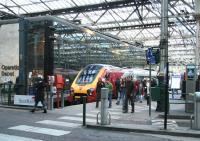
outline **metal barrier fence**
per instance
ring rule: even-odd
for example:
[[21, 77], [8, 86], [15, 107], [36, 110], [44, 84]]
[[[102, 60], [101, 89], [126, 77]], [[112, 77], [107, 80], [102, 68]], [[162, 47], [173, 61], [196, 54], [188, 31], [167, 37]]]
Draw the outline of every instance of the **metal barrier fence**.
[[[67, 97], [70, 93], [70, 90], [60, 91], [59, 93], [53, 94], [49, 91], [45, 90], [45, 97], [47, 104], [47, 108], [52, 110], [54, 108], [62, 108], [67, 105], [66, 104]], [[8, 82], [6, 83], [1, 83], [0, 86], [0, 104], [3, 105], [10, 105], [8, 106], [14, 105], [14, 96], [16, 95], [15, 84]], [[31, 95], [34, 96], [36, 95]]]
[[14, 88], [14, 84], [13, 84], [9, 82], [5, 83], [0, 84], [0, 104], [5, 105], [13, 105], [14, 103], [14, 94], [15, 96]]

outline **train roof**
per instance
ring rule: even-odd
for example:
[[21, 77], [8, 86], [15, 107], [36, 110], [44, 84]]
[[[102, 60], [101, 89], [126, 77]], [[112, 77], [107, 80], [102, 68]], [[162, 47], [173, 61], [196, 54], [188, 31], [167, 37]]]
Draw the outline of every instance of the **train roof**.
[[[129, 68], [131, 69], [126, 69], [122, 70], [124, 71], [124, 73], [122, 77], [126, 77], [130, 76], [135, 77], [141, 76], [144, 77], [148, 77], [149, 75], [149, 70], [147, 70], [139, 68]], [[153, 70], [151, 72], [152, 77], [156, 77], [157, 76], [157, 72]]]
[[102, 64], [90, 64], [85, 67], [94, 65], [98, 66], [100, 66], [104, 67], [109, 70], [114, 69], [122, 69], [120, 67], [112, 66], [114, 65]]

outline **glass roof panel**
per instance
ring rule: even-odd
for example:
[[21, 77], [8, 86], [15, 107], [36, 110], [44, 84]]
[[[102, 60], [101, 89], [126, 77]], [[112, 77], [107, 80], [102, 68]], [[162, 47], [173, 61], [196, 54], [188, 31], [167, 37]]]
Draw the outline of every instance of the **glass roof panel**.
[[[21, 5], [33, 4], [37, 2], [40, 2], [40, 0], [13, 0], [16, 4]], [[8, 0], [10, 1], [12, 0]]]
[[92, 17], [91, 19], [89, 15], [84, 13], [80, 13], [76, 19], [81, 19], [81, 24], [93, 23], [91, 22], [93, 22]]
[[71, 5], [65, 1], [61, 0], [57, 1], [47, 2], [45, 4], [51, 9], [53, 10], [67, 8], [67, 7], [71, 7]]
[[[29, 13], [40, 12], [38, 11], [42, 12], [41, 11], [49, 10], [46, 6], [41, 3], [37, 3], [39, 4], [29, 5], [28, 5], [21, 7]], [[25, 13], [24, 11], [23, 13]]]
[[[136, 7], [125, 7], [109, 9], [102, 17], [102, 15], [105, 11], [105, 9], [103, 10], [88, 12], [80, 12], [77, 17], [77, 13], [64, 15], [65, 14], [61, 12], [59, 16], [69, 20], [74, 20], [72, 19], [80, 20], [82, 25], [97, 28], [104, 28], [105, 31], [114, 35], [118, 35], [122, 38], [132, 40], [139, 40], [144, 41], [144, 44], [147, 45], [155, 44], [159, 43], [160, 27], [153, 27], [140, 31], [143, 29], [127, 29], [126, 25], [132, 28], [143, 28], [138, 16], [137, 12], [132, 13]], [[169, 18], [169, 22], [175, 22], [174, 26], [169, 27], [170, 35], [169, 42], [171, 46], [175, 46], [179, 49], [179, 46], [185, 46], [191, 44], [195, 44], [196, 40], [195, 37], [193, 40], [192, 36], [194, 36], [191, 31], [195, 34], [196, 28], [195, 24], [192, 25], [185, 22], [188, 20], [194, 20], [194, 17], [192, 15], [194, 11], [194, 5], [192, 4], [195, 0], [180, 0], [178, 1], [170, 1], [170, 5], [176, 6], [174, 7], [170, 7]], [[71, 8], [78, 8], [78, 6], [82, 6], [95, 4], [102, 3], [106, 3], [117, 1], [123, 1], [121, 0], [78, 0], [80, 1], [72, 0], [13, 0], [13, 2], [10, 0], [0, 0], [0, 7], [0, 11], [4, 11], [13, 14], [12, 12], [13, 10], [17, 14], [35, 13], [44, 11], [48, 11], [60, 9]], [[156, 2], [150, 1], [153, 5], [144, 5], [143, 10], [141, 6], [139, 6], [139, 11], [142, 16], [147, 16], [143, 20], [143, 24], [151, 24], [160, 23], [160, 15], [161, 7], [157, 0], [153, 0]], [[183, 21], [184, 25], [181, 24], [179, 20]], [[12, 10], [11, 12], [5, 6]], [[177, 47], [176, 44], [181, 44]], [[187, 15], [188, 12], [191, 15]], [[109, 27], [111, 29], [105, 29]], [[128, 18], [125, 22], [124, 20]], [[95, 22], [98, 20], [97, 24]], [[178, 21], [176, 17], [178, 17]], [[175, 16], [172, 15], [175, 14]], [[115, 28], [111, 27], [117, 27]]]
[[0, 9], [1, 11], [11, 14], [13, 13], [7, 9], [3, 8], [4, 9]]
[[[0, 3], [7, 6], [17, 6], [10, 0], [1, 0]], [[25, 1], [27, 0], [23, 0], [21, 1]]]

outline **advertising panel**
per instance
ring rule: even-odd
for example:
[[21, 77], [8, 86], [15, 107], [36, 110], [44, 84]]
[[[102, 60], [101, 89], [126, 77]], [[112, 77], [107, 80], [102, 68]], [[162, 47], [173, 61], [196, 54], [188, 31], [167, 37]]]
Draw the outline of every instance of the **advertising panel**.
[[[27, 95], [15, 95], [14, 98], [14, 105], [21, 105], [30, 106], [34, 106], [35, 102], [35, 96]], [[38, 106], [42, 106], [41, 101], [40, 103], [39, 101]]]
[[14, 82], [15, 83], [16, 78], [19, 74], [19, 31], [19, 24], [9, 24], [5, 25], [2, 25], [0, 29], [0, 83], [4, 83], [10, 81]]

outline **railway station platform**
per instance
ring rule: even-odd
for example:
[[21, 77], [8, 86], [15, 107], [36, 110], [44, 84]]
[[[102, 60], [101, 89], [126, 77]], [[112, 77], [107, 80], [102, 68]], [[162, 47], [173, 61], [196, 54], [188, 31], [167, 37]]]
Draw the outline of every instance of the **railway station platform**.
[[[111, 124], [109, 125], [102, 125], [94, 123], [87, 123], [86, 127], [104, 130], [120, 131], [125, 132], [132, 132], [143, 133], [152, 134], [169, 135], [174, 136], [189, 137], [193, 137], [200, 138], [200, 130], [197, 130], [191, 129], [190, 117], [193, 113], [186, 113], [185, 110], [185, 105], [183, 104], [170, 104], [170, 110], [168, 115], [167, 124], [167, 128], [165, 131], [164, 126], [164, 113], [162, 112], [158, 112], [154, 109], [156, 109], [156, 102], [152, 102], [151, 114], [151, 118], [149, 115], [149, 106], [146, 105], [146, 101], [141, 102], [143, 103], [136, 102], [135, 105], [135, 112], [131, 114], [131, 108], [129, 105], [129, 112], [127, 113], [122, 113], [122, 106], [113, 104], [112, 108], [108, 110], [110, 112], [111, 116]], [[115, 116], [120, 116], [120, 118], [116, 119]], [[118, 112], [121, 111], [120, 115]]]
[[[129, 104], [129, 109], [128, 113], [122, 113], [122, 105], [116, 105], [116, 100], [112, 100], [112, 108], [108, 108], [108, 110], [111, 115], [111, 125], [105, 125], [97, 124], [97, 113], [101, 111], [101, 107], [95, 109], [95, 102], [86, 104], [86, 128], [89, 128], [102, 130], [126, 132], [133, 132], [149, 134], [169, 135], [173, 136], [192, 137], [200, 138], [200, 130], [191, 129], [190, 120], [191, 113], [185, 113], [185, 104], [170, 104], [170, 110], [168, 116], [167, 128], [168, 129], [164, 130], [164, 119], [163, 117], [164, 113], [156, 111], [156, 102], [152, 102], [151, 109], [151, 118], [149, 115], [149, 107], [144, 99], [143, 103], [135, 102], [135, 112], [131, 114], [131, 108]], [[82, 123], [83, 115], [83, 104], [78, 105], [73, 105], [58, 109], [48, 110], [47, 114], [51, 114], [60, 115], [64, 116], [70, 120], [74, 120], [72, 121]], [[30, 107], [24, 107], [10, 106], [0, 105], [0, 107], [10, 108], [14, 108], [30, 110]]]

